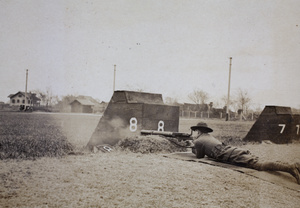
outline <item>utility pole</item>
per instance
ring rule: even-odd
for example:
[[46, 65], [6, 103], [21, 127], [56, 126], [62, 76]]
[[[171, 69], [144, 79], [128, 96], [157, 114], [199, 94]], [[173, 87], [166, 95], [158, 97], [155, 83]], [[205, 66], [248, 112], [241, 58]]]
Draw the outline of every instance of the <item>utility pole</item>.
[[116, 65], [114, 65], [114, 73], [113, 86], [113, 94], [115, 90], [115, 84], [116, 70]]
[[229, 112], [230, 96], [230, 90], [231, 74], [231, 69], [232, 61], [232, 57], [230, 57], [229, 71], [229, 75], [228, 88], [228, 95], [227, 99], [226, 114], [226, 121], [230, 120], [229, 119]]
[[26, 78], [25, 91], [25, 103], [24, 104], [26, 109], [27, 97], [27, 90], [28, 76], [28, 69], [26, 69]]

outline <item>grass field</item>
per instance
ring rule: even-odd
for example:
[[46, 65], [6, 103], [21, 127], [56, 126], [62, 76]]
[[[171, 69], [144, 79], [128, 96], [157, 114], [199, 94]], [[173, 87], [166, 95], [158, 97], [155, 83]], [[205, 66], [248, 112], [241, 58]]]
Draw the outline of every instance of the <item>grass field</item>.
[[[41, 152], [49, 152], [43, 157], [28, 160], [20, 159], [10, 159], [0, 160], [0, 207], [299, 207], [300, 199], [300, 193], [232, 170], [203, 164], [178, 160], [162, 157], [160, 153], [148, 154], [133, 153], [126, 151], [114, 151], [110, 153], [95, 153], [85, 152], [81, 155], [66, 155], [70, 147], [74, 151], [80, 151], [85, 147], [100, 119], [100, 115], [59, 114], [38, 113], [0, 113], [0, 141], [21, 138], [26, 141], [30, 139], [32, 145], [46, 143], [47, 148], [51, 142], [64, 142], [55, 144], [61, 147], [67, 146], [61, 150], [61, 154], [55, 155], [48, 149], [42, 148]], [[293, 162], [300, 161], [299, 144], [278, 145], [272, 144], [248, 144], [240, 142], [254, 122], [245, 122], [213, 120], [203, 120], [214, 129], [213, 135], [223, 141], [243, 146], [261, 158], [268, 160], [279, 160], [287, 162]], [[192, 119], [180, 119], [179, 132], [189, 132], [189, 127], [201, 121]]]
[[[20, 112], [8, 113], [0, 113], [0, 139], [2, 145], [0, 149], [0, 158], [18, 158], [48, 156], [61, 156], [71, 150], [79, 151], [85, 147], [89, 140], [100, 119], [100, 115], [86, 114], [64, 114], [42, 113], [24, 113]], [[233, 143], [236, 141], [241, 141], [251, 127], [254, 122], [242, 122], [217, 120], [207, 120], [208, 125], [215, 129], [213, 133], [214, 136], [221, 140]], [[190, 133], [190, 126], [196, 125], [199, 120], [189, 119], [180, 119], [179, 131], [181, 132]]]
[[46, 156], [62, 156], [67, 152], [73, 150], [71, 143], [69, 143], [67, 138], [61, 130], [60, 126], [57, 125], [51, 117], [28, 113], [0, 113], [0, 159], [7, 158], [32, 158]]

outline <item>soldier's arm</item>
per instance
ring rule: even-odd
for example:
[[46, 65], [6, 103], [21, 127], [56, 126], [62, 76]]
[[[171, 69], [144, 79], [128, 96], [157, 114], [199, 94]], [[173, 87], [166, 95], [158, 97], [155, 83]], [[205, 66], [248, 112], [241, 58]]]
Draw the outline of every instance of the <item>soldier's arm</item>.
[[199, 159], [200, 158], [204, 158], [205, 154], [205, 146], [199, 141], [195, 140], [194, 143], [196, 157]]

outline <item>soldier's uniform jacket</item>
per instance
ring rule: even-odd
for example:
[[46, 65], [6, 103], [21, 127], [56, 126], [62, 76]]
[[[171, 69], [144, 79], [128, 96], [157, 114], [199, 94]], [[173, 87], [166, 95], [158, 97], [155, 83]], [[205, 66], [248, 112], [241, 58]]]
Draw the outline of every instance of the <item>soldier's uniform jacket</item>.
[[[251, 155], [249, 151], [241, 148], [236, 147], [232, 147], [224, 144], [209, 134], [207, 133], [201, 132], [201, 129], [199, 128], [200, 132], [199, 136], [194, 140], [194, 146], [192, 150], [196, 155], [197, 158], [201, 158], [205, 157], [205, 155], [218, 161], [228, 163], [245, 167], [250, 168], [261, 171], [281, 171], [289, 173], [296, 179], [298, 184], [300, 184], [300, 163], [291, 164], [279, 162], [266, 162], [260, 161], [258, 157]], [[212, 132], [212, 130], [204, 125], [198, 125], [190, 128], [196, 130], [199, 126], [205, 131]]]
[[241, 148], [233, 147], [224, 144], [218, 140], [214, 137], [207, 133], [200, 134], [194, 141], [195, 153], [198, 159], [199, 158], [204, 158], [205, 155], [211, 158], [215, 159], [219, 161], [230, 163], [243, 166], [248, 166], [253, 163], [258, 161], [257, 157], [253, 155], [251, 155], [249, 151]]

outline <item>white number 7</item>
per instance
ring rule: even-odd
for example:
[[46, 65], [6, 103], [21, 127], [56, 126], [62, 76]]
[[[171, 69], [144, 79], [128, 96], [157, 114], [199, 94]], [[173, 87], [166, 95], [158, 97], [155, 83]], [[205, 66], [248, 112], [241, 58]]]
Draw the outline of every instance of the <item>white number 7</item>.
[[285, 128], [286, 124], [280, 124], [277, 126], [281, 126], [282, 128], [280, 132], [282, 134]]
[[298, 136], [299, 132], [300, 125], [296, 125], [297, 129], [297, 134]]

